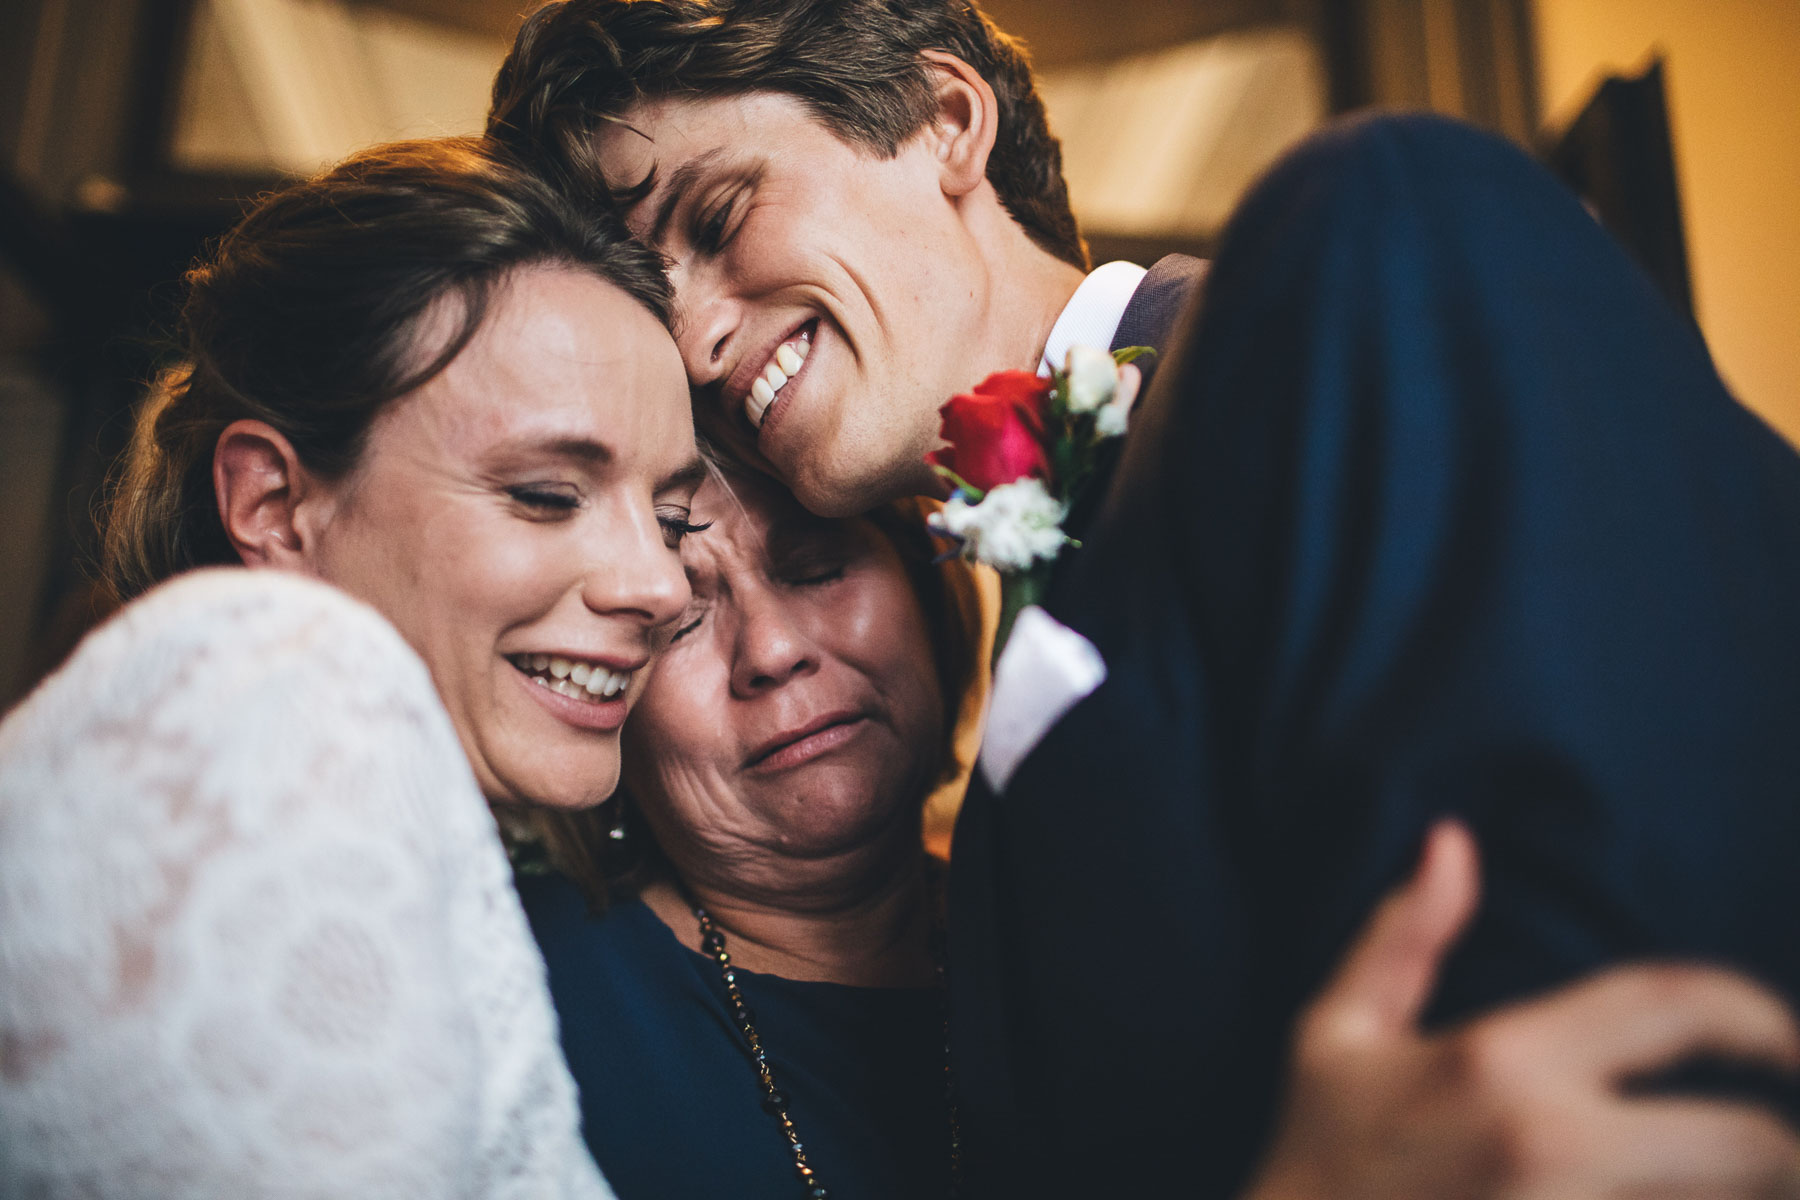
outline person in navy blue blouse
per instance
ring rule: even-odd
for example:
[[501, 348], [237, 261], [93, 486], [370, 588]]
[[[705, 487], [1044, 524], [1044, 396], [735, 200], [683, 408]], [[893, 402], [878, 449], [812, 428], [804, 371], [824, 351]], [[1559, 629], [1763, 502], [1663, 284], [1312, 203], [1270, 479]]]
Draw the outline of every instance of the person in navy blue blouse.
[[[596, 922], [574, 882], [555, 874], [522, 879], [520, 891], [547, 959], [562, 1023], [564, 1052], [579, 1083], [587, 1142], [615, 1191], [624, 1198], [798, 1197], [792, 1158], [774, 1120], [762, 1110], [763, 1093], [732, 1020], [715, 961], [686, 946], [641, 898], [625, 899]], [[949, 1194], [948, 1120], [944, 1088], [942, 1006], [935, 986], [860, 987], [746, 971], [739, 976], [814, 1169], [839, 1195], [899, 1200]]]
[[[922, 524], [893, 509], [861, 521], [822, 521], [767, 483], [733, 478], [730, 488], [707, 484], [701, 518], [715, 523], [686, 558], [695, 595], [627, 728], [625, 786], [593, 823], [572, 817], [551, 825], [553, 856], [589, 885], [561, 873], [520, 877], [520, 892], [548, 963], [566, 1054], [580, 1086], [588, 1144], [620, 1197], [802, 1196], [787, 1120], [817, 1181], [836, 1195], [902, 1200], [948, 1193], [951, 1127], [946, 1098], [944, 1000], [932, 947], [942, 889], [920, 840], [921, 806], [952, 760], [953, 696], [963, 693], [972, 664], [966, 591], [935, 566]], [[773, 1114], [715, 955], [703, 952], [695, 905], [705, 906], [731, 958], [737, 984], [785, 1104]], [[580, 830], [601, 832], [581, 854]]]

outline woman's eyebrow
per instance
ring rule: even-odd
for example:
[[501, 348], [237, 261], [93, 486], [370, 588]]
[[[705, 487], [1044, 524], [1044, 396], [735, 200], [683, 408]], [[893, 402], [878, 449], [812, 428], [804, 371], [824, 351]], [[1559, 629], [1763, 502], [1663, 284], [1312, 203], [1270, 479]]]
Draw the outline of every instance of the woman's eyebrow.
[[568, 459], [587, 465], [603, 465], [613, 460], [615, 454], [611, 448], [592, 438], [579, 435], [526, 435], [505, 440], [493, 448], [493, 458], [501, 460], [550, 457]]

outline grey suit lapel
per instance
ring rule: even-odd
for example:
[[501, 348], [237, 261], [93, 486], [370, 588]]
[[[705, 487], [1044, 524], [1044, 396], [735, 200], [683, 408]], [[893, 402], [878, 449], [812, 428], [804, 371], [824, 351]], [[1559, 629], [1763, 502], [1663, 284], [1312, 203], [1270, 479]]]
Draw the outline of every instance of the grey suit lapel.
[[1132, 346], [1148, 346], [1158, 349], [1159, 354], [1138, 361], [1147, 386], [1173, 327], [1190, 298], [1197, 292], [1209, 266], [1204, 260], [1174, 253], [1164, 257], [1152, 266], [1139, 285], [1126, 308], [1110, 347], [1114, 350]]

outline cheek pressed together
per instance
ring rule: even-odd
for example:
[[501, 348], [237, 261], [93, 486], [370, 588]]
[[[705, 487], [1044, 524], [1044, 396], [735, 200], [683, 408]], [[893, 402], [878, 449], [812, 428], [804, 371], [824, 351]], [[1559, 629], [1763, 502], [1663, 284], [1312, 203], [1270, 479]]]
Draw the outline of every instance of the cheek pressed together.
[[896, 496], [935, 488], [923, 457], [936, 446], [938, 405], [981, 375], [981, 365], [1024, 366], [1037, 348], [1035, 335], [1013, 328], [1019, 279], [983, 236], [986, 208], [963, 202], [971, 191], [991, 190], [979, 170], [969, 170], [961, 150], [968, 131], [952, 119], [928, 125], [889, 156], [845, 140], [791, 96], [760, 93], [728, 100], [658, 100], [637, 105], [625, 122], [598, 135], [603, 167], [616, 186], [648, 188], [629, 210], [632, 230], [666, 257], [677, 299], [676, 337], [710, 435], [769, 465], [814, 513], [847, 517]]

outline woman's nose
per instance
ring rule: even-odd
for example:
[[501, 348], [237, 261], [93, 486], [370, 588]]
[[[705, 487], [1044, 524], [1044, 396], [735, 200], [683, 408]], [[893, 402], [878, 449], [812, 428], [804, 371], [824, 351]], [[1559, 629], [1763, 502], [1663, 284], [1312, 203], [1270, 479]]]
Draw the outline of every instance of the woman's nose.
[[737, 633], [732, 673], [733, 691], [741, 697], [748, 697], [786, 684], [818, 669], [817, 646], [772, 589], [758, 589], [754, 594], [744, 595], [741, 588], [736, 600], [739, 608]]
[[619, 532], [624, 535], [611, 539], [583, 579], [582, 597], [589, 610], [606, 615], [634, 617], [653, 629], [673, 621], [684, 611], [691, 597], [690, 585], [677, 551], [668, 546], [667, 535], [653, 510], [635, 515]]

